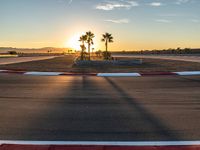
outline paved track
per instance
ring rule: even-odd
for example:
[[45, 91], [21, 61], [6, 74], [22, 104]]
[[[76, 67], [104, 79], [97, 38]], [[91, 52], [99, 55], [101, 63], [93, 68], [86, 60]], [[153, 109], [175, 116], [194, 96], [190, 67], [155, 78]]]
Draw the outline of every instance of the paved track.
[[21, 57], [7, 58], [0, 58], [0, 65], [11, 64], [25, 62], [36, 61], [50, 59], [57, 57], [58, 56], [38, 56], [36, 57]]
[[54, 77], [46, 77], [15, 75], [4, 75], [0, 74], [0, 140], [64, 140], [89, 141], [93, 140], [108, 141], [126, 141], [179, 140], [200, 140], [200, 76], [189, 77], [169, 76], [160, 77], [118, 78], [84, 77], [66, 77], [62, 76]]
[[140, 58], [147, 58], [160, 59], [175, 60], [181, 61], [196, 62], [200, 63], [200, 55], [195, 55], [197, 56], [193, 55], [189, 56], [185, 55], [182, 56], [178, 55], [177, 56], [171, 55], [172, 56], [168, 55], [120, 55], [116, 54], [111, 56], [116, 57], [125, 57]]

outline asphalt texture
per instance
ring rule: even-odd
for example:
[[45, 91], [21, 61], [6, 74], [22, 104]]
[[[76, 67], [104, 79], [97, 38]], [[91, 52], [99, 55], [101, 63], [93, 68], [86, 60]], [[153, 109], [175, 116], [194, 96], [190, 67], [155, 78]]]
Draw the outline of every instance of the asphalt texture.
[[0, 140], [27, 140], [82, 141], [156, 141], [200, 140], [200, 76], [187, 77], [179, 76], [165, 76], [121, 78], [111, 78], [80, 76], [69, 76], [47, 77], [1, 74], [0, 77]]

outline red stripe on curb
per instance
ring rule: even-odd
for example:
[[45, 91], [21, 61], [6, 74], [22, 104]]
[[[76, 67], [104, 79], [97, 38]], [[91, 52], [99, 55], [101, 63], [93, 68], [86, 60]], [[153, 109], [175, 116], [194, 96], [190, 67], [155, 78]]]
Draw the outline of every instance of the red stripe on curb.
[[2, 73], [9, 73], [22, 74], [27, 73], [24, 71], [18, 71], [10, 70], [6, 70], [1, 72]]
[[151, 72], [147, 73], [139, 73], [143, 76], [147, 76], [160, 75], [178, 75], [176, 73], [170, 72]]
[[130, 147], [132, 146], [128, 147], [106, 147], [102, 150], [199, 150], [200, 148], [200, 146], [139, 146], [135, 147], [137, 146], [133, 147], [134, 146]]
[[59, 75], [66, 76], [97, 76], [97, 73], [63, 73]]
[[11, 69], [5, 69], [3, 70], [12, 71], [26, 71], [23, 69], [15, 69], [9, 70]]
[[0, 148], [0, 150], [200, 150], [200, 146], [75, 146], [71, 145], [69, 146], [65, 146], [59, 145], [61, 146], [51, 145], [46, 145], [41, 146], [37, 145], [1, 145]]

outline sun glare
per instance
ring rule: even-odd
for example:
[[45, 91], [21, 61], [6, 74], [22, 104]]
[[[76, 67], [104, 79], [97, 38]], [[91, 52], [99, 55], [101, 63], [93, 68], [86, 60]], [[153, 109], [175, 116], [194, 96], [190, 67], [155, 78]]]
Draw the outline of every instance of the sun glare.
[[69, 37], [69, 39], [66, 43], [65, 46], [71, 48], [75, 49], [76, 50], [80, 50], [80, 44], [79, 39], [82, 34], [80, 33], [78, 34], [73, 35], [70, 39]]
[[[77, 33], [70, 37], [65, 43], [65, 47], [71, 48], [75, 50], [81, 50], [80, 46], [81, 44], [79, 41], [80, 37], [86, 33], [83, 32], [79, 32], [81, 33]], [[96, 37], [92, 40], [94, 41], [94, 45], [91, 46], [91, 50], [93, 48], [97, 48], [97, 44], [98, 45]], [[87, 48], [87, 43], [86, 46]]]

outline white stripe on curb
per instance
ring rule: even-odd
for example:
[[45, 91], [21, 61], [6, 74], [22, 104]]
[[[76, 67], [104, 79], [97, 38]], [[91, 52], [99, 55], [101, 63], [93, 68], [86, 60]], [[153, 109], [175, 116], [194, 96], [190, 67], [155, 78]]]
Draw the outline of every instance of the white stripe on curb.
[[60, 72], [27, 72], [23, 74], [28, 75], [42, 76], [57, 76], [63, 73]]
[[0, 70], [0, 72], [4, 72], [8, 70]]
[[86, 141], [8, 141], [4, 140], [6, 141], [0, 141], [0, 145], [5, 144], [9, 144], [26, 145], [88, 145], [93, 146], [97, 145], [102, 146], [100, 145], [107, 146], [191, 146], [196, 145], [196, 146], [200, 145], [200, 141], [147, 141], [129, 142], [116, 142], [118, 141], [110, 142], [104, 142]]
[[196, 75], [200, 75], [200, 71], [187, 71], [183, 72], [173, 72], [179, 75], [183, 76]]
[[97, 76], [100, 77], [139, 77], [142, 76], [138, 73], [98, 73]]

